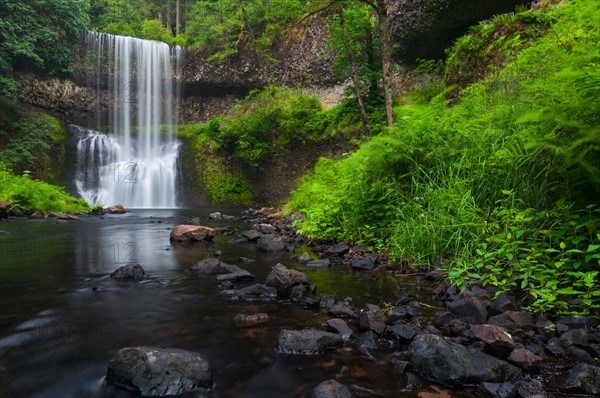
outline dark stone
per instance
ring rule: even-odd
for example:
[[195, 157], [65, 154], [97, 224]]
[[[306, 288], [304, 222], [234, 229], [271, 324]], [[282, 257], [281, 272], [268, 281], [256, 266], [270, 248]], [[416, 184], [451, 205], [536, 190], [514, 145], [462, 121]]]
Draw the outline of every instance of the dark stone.
[[566, 348], [572, 345], [588, 345], [588, 335], [586, 331], [582, 329], [573, 329], [566, 332], [560, 336], [559, 340], [562, 346]]
[[386, 327], [385, 320], [385, 316], [381, 310], [378, 309], [374, 311], [365, 311], [359, 314], [358, 317], [359, 328], [362, 330], [371, 330], [375, 332], [380, 335], [384, 333]]
[[399, 337], [402, 342], [409, 342], [421, 331], [416, 328], [409, 325], [394, 325], [392, 326], [388, 326], [386, 330], [389, 333], [391, 333]]
[[378, 338], [374, 331], [368, 330], [370, 331], [365, 332], [361, 337], [361, 342], [360, 346], [369, 349], [377, 349], [377, 340]]
[[306, 267], [313, 268], [326, 268], [330, 266], [330, 264], [331, 264], [329, 259], [322, 259], [318, 260], [312, 260], [306, 263]]
[[446, 275], [442, 272], [437, 270], [434, 270], [429, 272], [425, 275], [425, 279], [431, 281], [437, 281], [442, 280], [445, 276]]
[[578, 364], [567, 372], [566, 379], [561, 383], [559, 383], [559, 390], [564, 393], [571, 394], [583, 394], [592, 396], [596, 396], [600, 395], [600, 368], [598, 367], [587, 364]]
[[375, 267], [376, 262], [378, 261], [378, 257], [376, 256], [370, 256], [360, 259], [356, 260], [351, 263], [352, 268], [358, 269], [371, 270]]
[[481, 325], [476, 325], [472, 327], [473, 336], [478, 339], [484, 342], [491, 352], [503, 356], [507, 355], [515, 348], [515, 344], [510, 334], [503, 327], [494, 325], [485, 324]]
[[210, 364], [197, 353], [184, 350], [167, 348], [137, 347], [119, 349], [116, 357], [109, 362], [106, 379], [107, 383], [120, 386], [140, 392], [142, 396], [159, 396], [174, 395], [201, 388], [211, 389], [212, 385], [212, 370]]
[[246, 264], [250, 264], [255, 262], [256, 260], [245, 257], [240, 257], [239, 260], [241, 263]]
[[407, 361], [396, 359], [391, 362], [392, 366], [393, 366], [392, 370], [393, 372], [396, 376], [403, 375], [409, 367], [410, 363]]
[[288, 297], [290, 294], [293, 286], [304, 284], [308, 284], [308, 278], [306, 274], [302, 272], [287, 268], [283, 264], [277, 263], [272, 269], [266, 279], [266, 285], [276, 288], [278, 293], [282, 297]]
[[512, 379], [520, 373], [519, 369], [508, 363], [488, 355], [458, 344], [445, 341], [442, 337], [431, 334], [421, 334], [414, 338], [408, 351], [408, 356], [414, 367], [418, 371], [427, 379], [452, 386], [459, 386], [477, 384], [484, 382], [505, 382]]
[[550, 321], [548, 320], [540, 320], [535, 323], [534, 327], [538, 334], [545, 340], [546, 340], [554, 336], [554, 331], [556, 327], [556, 325]]
[[257, 231], [262, 234], [268, 235], [276, 233], [276, 229], [273, 225], [264, 223], [260, 223], [262, 224], [256, 224], [252, 226], [253, 230]]
[[335, 348], [343, 344], [342, 337], [338, 334], [326, 332], [314, 329], [294, 330], [289, 330], [283, 329], [279, 335], [277, 345], [277, 351], [280, 353], [302, 355], [314, 355], [321, 354], [327, 351]]
[[351, 307], [347, 302], [343, 301], [339, 301], [328, 310], [328, 313], [333, 316], [340, 317], [355, 317], [355, 314]]
[[341, 257], [345, 255], [345, 254], [349, 252], [349, 246], [344, 244], [338, 244], [334, 246], [330, 246], [323, 254], [322, 257], [324, 258]]
[[569, 314], [571, 315], [568, 315], [564, 318], [556, 322], [558, 324], [566, 325], [568, 329], [568, 330], [575, 329], [585, 329], [587, 325], [587, 321], [585, 317], [579, 315], [575, 315]]
[[486, 397], [497, 398], [511, 398], [515, 397], [516, 393], [516, 388], [514, 384], [510, 383], [496, 383], [482, 382], [479, 386], [480, 390]]
[[594, 359], [590, 354], [590, 353], [583, 349], [574, 345], [572, 345], [567, 348], [567, 357], [573, 358], [576, 362], [597, 363]]
[[496, 312], [501, 313], [508, 311], [517, 311], [517, 307], [514, 302], [514, 300], [510, 298], [507, 294], [503, 293], [498, 296], [492, 301], [492, 310]]
[[542, 383], [536, 379], [531, 379], [527, 380], [520, 380], [515, 384], [518, 396], [528, 398], [546, 398], [547, 394], [544, 392]]
[[145, 275], [145, 271], [141, 265], [134, 263], [130, 263], [126, 265], [119, 268], [111, 273], [110, 277], [115, 279], [130, 280], [138, 280], [143, 279]]
[[565, 354], [565, 351], [560, 343], [559, 339], [555, 337], [553, 337], [546, 343], [545, 348], [548, 352], [555, 356], [561, 356]]
[[206, 258], [190, 268], [190, 270], [200, 275], [215, 275], [233, 273], [243, 271], [241, 268], [235, 265], [225, 263], [220, 260], [216, 258]]
[[282, 238], [278, 237], [274, 235], [263, 235], [256, 243], [256, 247], [261, 250], [269, 252], [280, 251], [285, 250], [288, 246], [283, 242]]
[[440, 311], [438, 311], [435, 315], [433, 321], [434, 325], [439, 328], [445, 328], [452, 320], [456, 319], [455, 314], [454, 316], [451, 312], [444, 310]]
[[488, 323], [494, 325], [501, 326], [509, 330], [512, 330], [518, 328], [528, 331], [534, 329], [533, 318], [527, 312], [523, 311], [506, 311], [506, 312], [489, 318]]
[[485, 323], [488, 315], [486, 305], [478, 298], [473, 297], [466, 299], [462, 299], [450, 302], [447, 305], [448, 309], [457, 316], [470, 323], [480, 324]]
[[275, 288], [260, 284], [256, 284], [236, 290], [224, 292], [229, 295], [232, 300], [237, 301], [274, 301], [277, 297], [277, 291]]
[[241, 270], [239, 271], [229, 273], [217, 275], [216, 279], [218, 282], [229, 281], [242, 281], [253, 280], [255, 276], [246, 270]]
[[529, 370], [539, 367], [543, 359], [526, 349], [514, 349], [508, 357], [508, 361], [524, 369]]
[[242, 236], [251, 242], [255, 242], [262, 237], [262, 234], [255, 230], [249, 230], [242, 232]]
[[340, 334], [341, 338], [345, 342], [349, 341], [353, 334], [353, 332], [348, 326], [344, 320], [336, 318], [330, 319], [326, 321], [327, 326], [335, 331]]
[[335, 297], [333, 295], [327, 294], [322, 294], [320, 298], [319, 305], [320, 309], [327, 309], [327, 310], [331, 308], [335, 305], [336, 301]]
[[314, 388], [313, 393], [313, 398], [351, 398], [352, 395], [348, 387], [332, 379], [321, 382], [318, 386]]
[[392, 323], [398, 320], [405, 320], [410, 321], [420, 313], [420, 309], [417, 302], [417, 305], [409, 305], [400, 307], [396, 307], [392, 309], [388, 317], [388, 323]]

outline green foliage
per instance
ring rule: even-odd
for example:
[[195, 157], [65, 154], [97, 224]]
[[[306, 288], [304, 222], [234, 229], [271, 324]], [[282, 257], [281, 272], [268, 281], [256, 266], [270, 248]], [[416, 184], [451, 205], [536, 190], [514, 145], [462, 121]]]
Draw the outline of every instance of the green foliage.
[[12, 78], [13, 70], [28, 70], [45, 73], [51, 75], [72, 72], [70, 46], [78, 41], [82, 33], [86, 31], [88, 19], [86, 12], [89, 5], [88, 0], [33, 0], [29, 1], [11, 0], [3, 0], [0, 4], [0, 57], [0, 93], [9, 97], [14, 96], [17, 85]]
[[0, 201], [9, 200], [13, 201], [13, 207], [18, 207], [27, 214], [31, 214], [35, 211], [39, 211], [43, 213], [54, 212], [65, 213], [82, 212], [86, 212], [90, 210], [89, 206], [84, 200], [72, 197], [65, 192], [64, 188], [48, 184], [44, 182], [31, 179], [28, 175], [18, 176], [12, 173], [4, 164], [0, 162]]
[[[419, 262], [443, 258], [450, 259], [449, 275], [456, 284], [467, 284], [472, 277], [507, 288], [517, 287], [530, 297], [530, 310], [593, 312], [598, 310], [598, 220], [597, 206], [600, 195], [600, 77], [598, 70], [600, 58], [598, 22], [599, 4], [591, 0], [581, 0], [541, 12], [523, 11], [524, 15], [499, 16], [488, 24], [494, 26], [531, 19], [545, 21], [544, 34], [537, 39], [520, 41], [518, 55], [508, 58], [483, 80], [466, 88], [456, 106], [448, 107], [442, 90], [429, 104], [396, 107], [396, 125], [363, 145], [358, 151], [339, 161], [321, 160], [312, 173], [306, 176], [288, 204], [288, 210], [304, 212], [307, 220], [300, 223], [302, 233], [314, 238], [354, 241], [389, 251], [393, 258]], [[489, 51], [505, 46], [506, 40], [515, 41], [498, 38]], [[460, 39], [461, 46], [481, 46], [466, 39]]]

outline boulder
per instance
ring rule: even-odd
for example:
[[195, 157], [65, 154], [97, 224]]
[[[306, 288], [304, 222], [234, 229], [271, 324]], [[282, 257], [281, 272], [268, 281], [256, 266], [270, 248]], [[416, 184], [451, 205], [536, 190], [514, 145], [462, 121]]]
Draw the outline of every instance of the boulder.
[[527, 370], [531, 370], [536, 368], [542, 363], [542, 358], [536, 355], [530, 351], [526, 349], [514, 349], [508, 357], [508, 361], [522, 368]]
[[116, 204], [111, 206], [106, 209], [109, 214], [124, 214], [127, 212], [122, 204]]
[[278, 263], [273, 267], [266, 280], [266, 285], [276, 288], [280, 297], [289, 297], [292, 287], [297, 285], [308, 284], [308, 278], [306, 274], [302, 272], [287, 268], [282, 264]]
[[213, 228], [203, 226], [182, 224], [183, 225], [178, 225], [173, 228], [170, 235], [170, 240], [178, 242], [203, 241], [211, 241], [216, 233]]
[[223, 218], [223, 214], [219, 212], [214, 212], [209, 214], [208, 218], [212, 220], [222, 220]]
[[315, 329], [293, 330], [289, 330], [283, 329], [278, 336], [277, 352], [287, 354], [314, 355], [321, 354], [327, 351], [342, 345], [343, 343], [342, 337], [338, 334], [326, 332]]
[[524, 330], [532, 330], [534, 327], [533, 319], [530, 314], [524, 311], [506, 311], [503, 313], [489, 318], [488, 323], [494, 325], [501, 326], [509, 330], [513, 330], [517, 328]]
[[492, 302], [492, 310], [501, 313], [508, 311], [517, 311], [517, 308], [514, 302], [514, 299], [511, 299], [507, 294], [503, 293], [495, 298]]
[[441, 336], [430, 334], [421, 334], [414, 338], [408, 351], [408, 356], [413, 364], [414, 368], [426, 378], [432, 381], [452, 386], [460, 386], [478, 384], [482, 382], [491, 382], [496, 383], [509, 381], [520, 373], [518, 368], [506, 362], [471, 348], [444, 340]]
[[353, 332], [348, 326], [344, 320], [337, 318], [333, 318], [326, 321], [327, 326], [331, 329], [337, 332], [341, 337], [344, 342], [349, 341], [353, 334]]
[[300, 256], [298, 258], [298, 263], [302, 264], [306, 264], [312, 260], [312, 258], [309, 253], [305, 252]]
[[485, 303], [477, 297], [471, 297], [467, 299], [461, 299], [449, 302], [447, 305], [448, 310], [467, 322], [478, 324], [482, 324], [486, 322], [488, 314]]
[[565, 348], [567, 348], [573, 345], [587, 345], [589, 340], [588, 333], [583, 329], [573, 329], [566, 332], [560, 336], [559, 340], [561, 345]]
[[256, 247], [261, 250], [269, 252], [281, 251], [286, 249], [286, 245], [281, 238], [274, 235], [263, 235], [258, 239], [256, 243]]
[[206, 258], [190, 268], [190, 270], [198, 274], [203, 275], [216, 275], [234, 273], [244, 271], [239, 267], [235, 265], [225, 263], [220, 260], [216, 258]]
[[277, 297], [277, 291], [275, 288], [260, 284], [255, 284], [250, 286], [239, 289], [231, 290], [223, 292], [229, 295], [233, 301], [274, 301]]
[[314, 388], [313, 393], [313, 398], [351, 398], [352, 395], [348, 387], [340, 383], [333, 379], [324, 381]]
[[201, 388], [209, 389], [213, 386], [211, 365], [197, 353], [184, 350], [168, 348], [136, 347], [130, 347], [119, 350], [115, 358], [109, 362], [106, 379], [107, 383], [116, 385], [137, 391], [143, 396], [161, 396], [174, 395]]
[[356, 260], [351, 263], [352, 268], [358, 269], [371, 270], [374, 268], [378, 260], [378, 256], [370, 256], [360, 259]]
[[348, 253], [350, 249], [348, 245], [344, 244], [336, 244], [338, 245], [331, 246], [323, 253], [322, 257], [324, 258], [328, 258], [341, 257]]
[[111, 273], [110, 277], [114, 279], [127, 280], [138, 280], [143, 279], [145, 275], [145, 271], [141, 265], [134, 263], [128, 263], [127, 265], [120, 267]]
[[385, 316], [382, 311], [378, 309], [373, 311], [365, 311], [359, 314], [358, 317], [359, 328], [362, 330], [371, 330], [375, 332], [380, 335], [384, 332], [386, 327], [385, 322]]
[[565, 380], [559, 383], [559, 390], [564, 393], [569, 394], [584, 394], [592, 396], [596, 396], [600, 395], [600, 368], [592, 365], [580, 363], [568, 371]]
[[253, 225], [253, 230], [257, 231], [262, 234], [275, 234], [276, 230], [276, 229], [273, 225], [264, 223], [259, 224]]
[[340, 317], [355, 317], [355, 314], [349, 303], [345, 301], [339, 301], [330, 308], [328, 309], [328, 313], [333, 316]]
[[511, 335], [503, 327], [489, 324], [474, 325], [471, 330], [472, 330], [474, 337], [484, 342], [490, 352], [503, 356], [508, 355], [515, 347], [515, 343]]
[[321, 294], [319, 303], [319, 307], [322, 309], [328, 309], [332, 308], [335, 304], [336, 300], [334, 296], [329, 294]]
[[242, 236], [251, 242], [255, 242], [262, 237], [262, 234], [255, 230], [247, 230], [242, 233]]
[[391, 333], [397, 336], [403, 342], [408, 342], [412, 340], [420, 331], [420, 330], [412, 326], [403, 324], [399, 324], [397, 325], [393, 325], [386, 328], [386, 333]]

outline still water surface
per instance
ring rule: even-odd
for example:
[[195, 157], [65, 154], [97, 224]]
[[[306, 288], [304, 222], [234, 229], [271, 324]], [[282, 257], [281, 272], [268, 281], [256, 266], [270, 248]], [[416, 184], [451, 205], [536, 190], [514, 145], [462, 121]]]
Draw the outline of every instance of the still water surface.
[[[333, 269], [308, 271], [294, 261], [291, 253], [269, 254], [255, 250], [254, 245], [235, 245], [228, 243], [232, 236], [218, 235], [213, 244], [170, 245], [169, 234], [174, 224], [189, 223], [191, 217], [199, 217], [202, 224], [242, 231], [250, 227], [242, 222], [207, 221], [211, 209], [179, 209], [175, 210], [135, 210], [123, 215], [83, 216], [79, 222], [60, 223], [53, 219], [36, 220], [18, 219], [0, 224], [0, 229], [8, 233], [0, 236], [0, 397], [135, 397], [132, 392], [105, 385], [104, 378], [108, 362], [121, 347], [141, 345], [187, 349], [198, 352], [213, 364], [215, 387], [209, 397], [302, 397], [321, 381], [333, 377], [367, 396], [443, 397], [449, 393], [412, 377], [392, 378], [388, 361], [392, 351], [372, 352], [379, 361], [373, 362], [361, 357], [354, 346], [342, 348], [323, 356], [295, 357], [275, 354], [275, 343], [280, 330], [319, 327], [327, 316], [289, 303], [233, 303], [220, 294], [213, 277], [200, 277], [188, 271], [189, 267], [218, 251], [225, 262], [239, 264], [239, 256], [255, 259], [255, 263], [241, 266], [254, 274], [256, 283], [263, 283], [271, 267], [277, 263], [308, 272], [311, 282], [316, 283], [319, 292], [335, 294], [339, 298], [352, 297], [358, 309], [368, 302], [393, 302], [401, 292], [420, 295], [420, 300], [427, 302], [431, 294], [415, 280], [397, 280], [384, 274], [376, 276]], [[146, 279], [138, 282], [118, 282], [107, 275], [126, 262], [138, 262], [146, 269]], [[250, 314], [264, 311], [270, 315], [269, 323], [246, 327], [237, 327], [232, 318], [238, 313]], [[419, 393], [405, 391], [417, 382]], [[239, 216], [239, 210], [221, 211]], [[193, 392], [189, 397], [203, 396]]]

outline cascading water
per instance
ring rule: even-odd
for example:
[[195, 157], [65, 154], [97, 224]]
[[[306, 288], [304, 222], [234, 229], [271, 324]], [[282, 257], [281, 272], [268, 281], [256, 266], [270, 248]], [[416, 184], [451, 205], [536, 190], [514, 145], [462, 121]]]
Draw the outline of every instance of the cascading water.
[[[176, 123], [177, 96], [178, 92], [175, 76], [178, 72], [183, 53], [182, 48], [155, 41], [90, 32], [86, 42], [86, 53], [95, 65], [94, 79], [99, 99], [104, 88], [108, 93], [108, 122], [109, 134], [72, 125], [73, 132], [78, 134], [77, 156], [78, 169], [75, 182], [79, 193], [91, 205], [110, 205], [118, 203], [130, 208], [172, 208], [177, 206], [176, 193], [178, 144], [173, 133], [173, 127]], [[102, 130], [103, 119], [99, 104], [97, 115], [96, 130]]]

